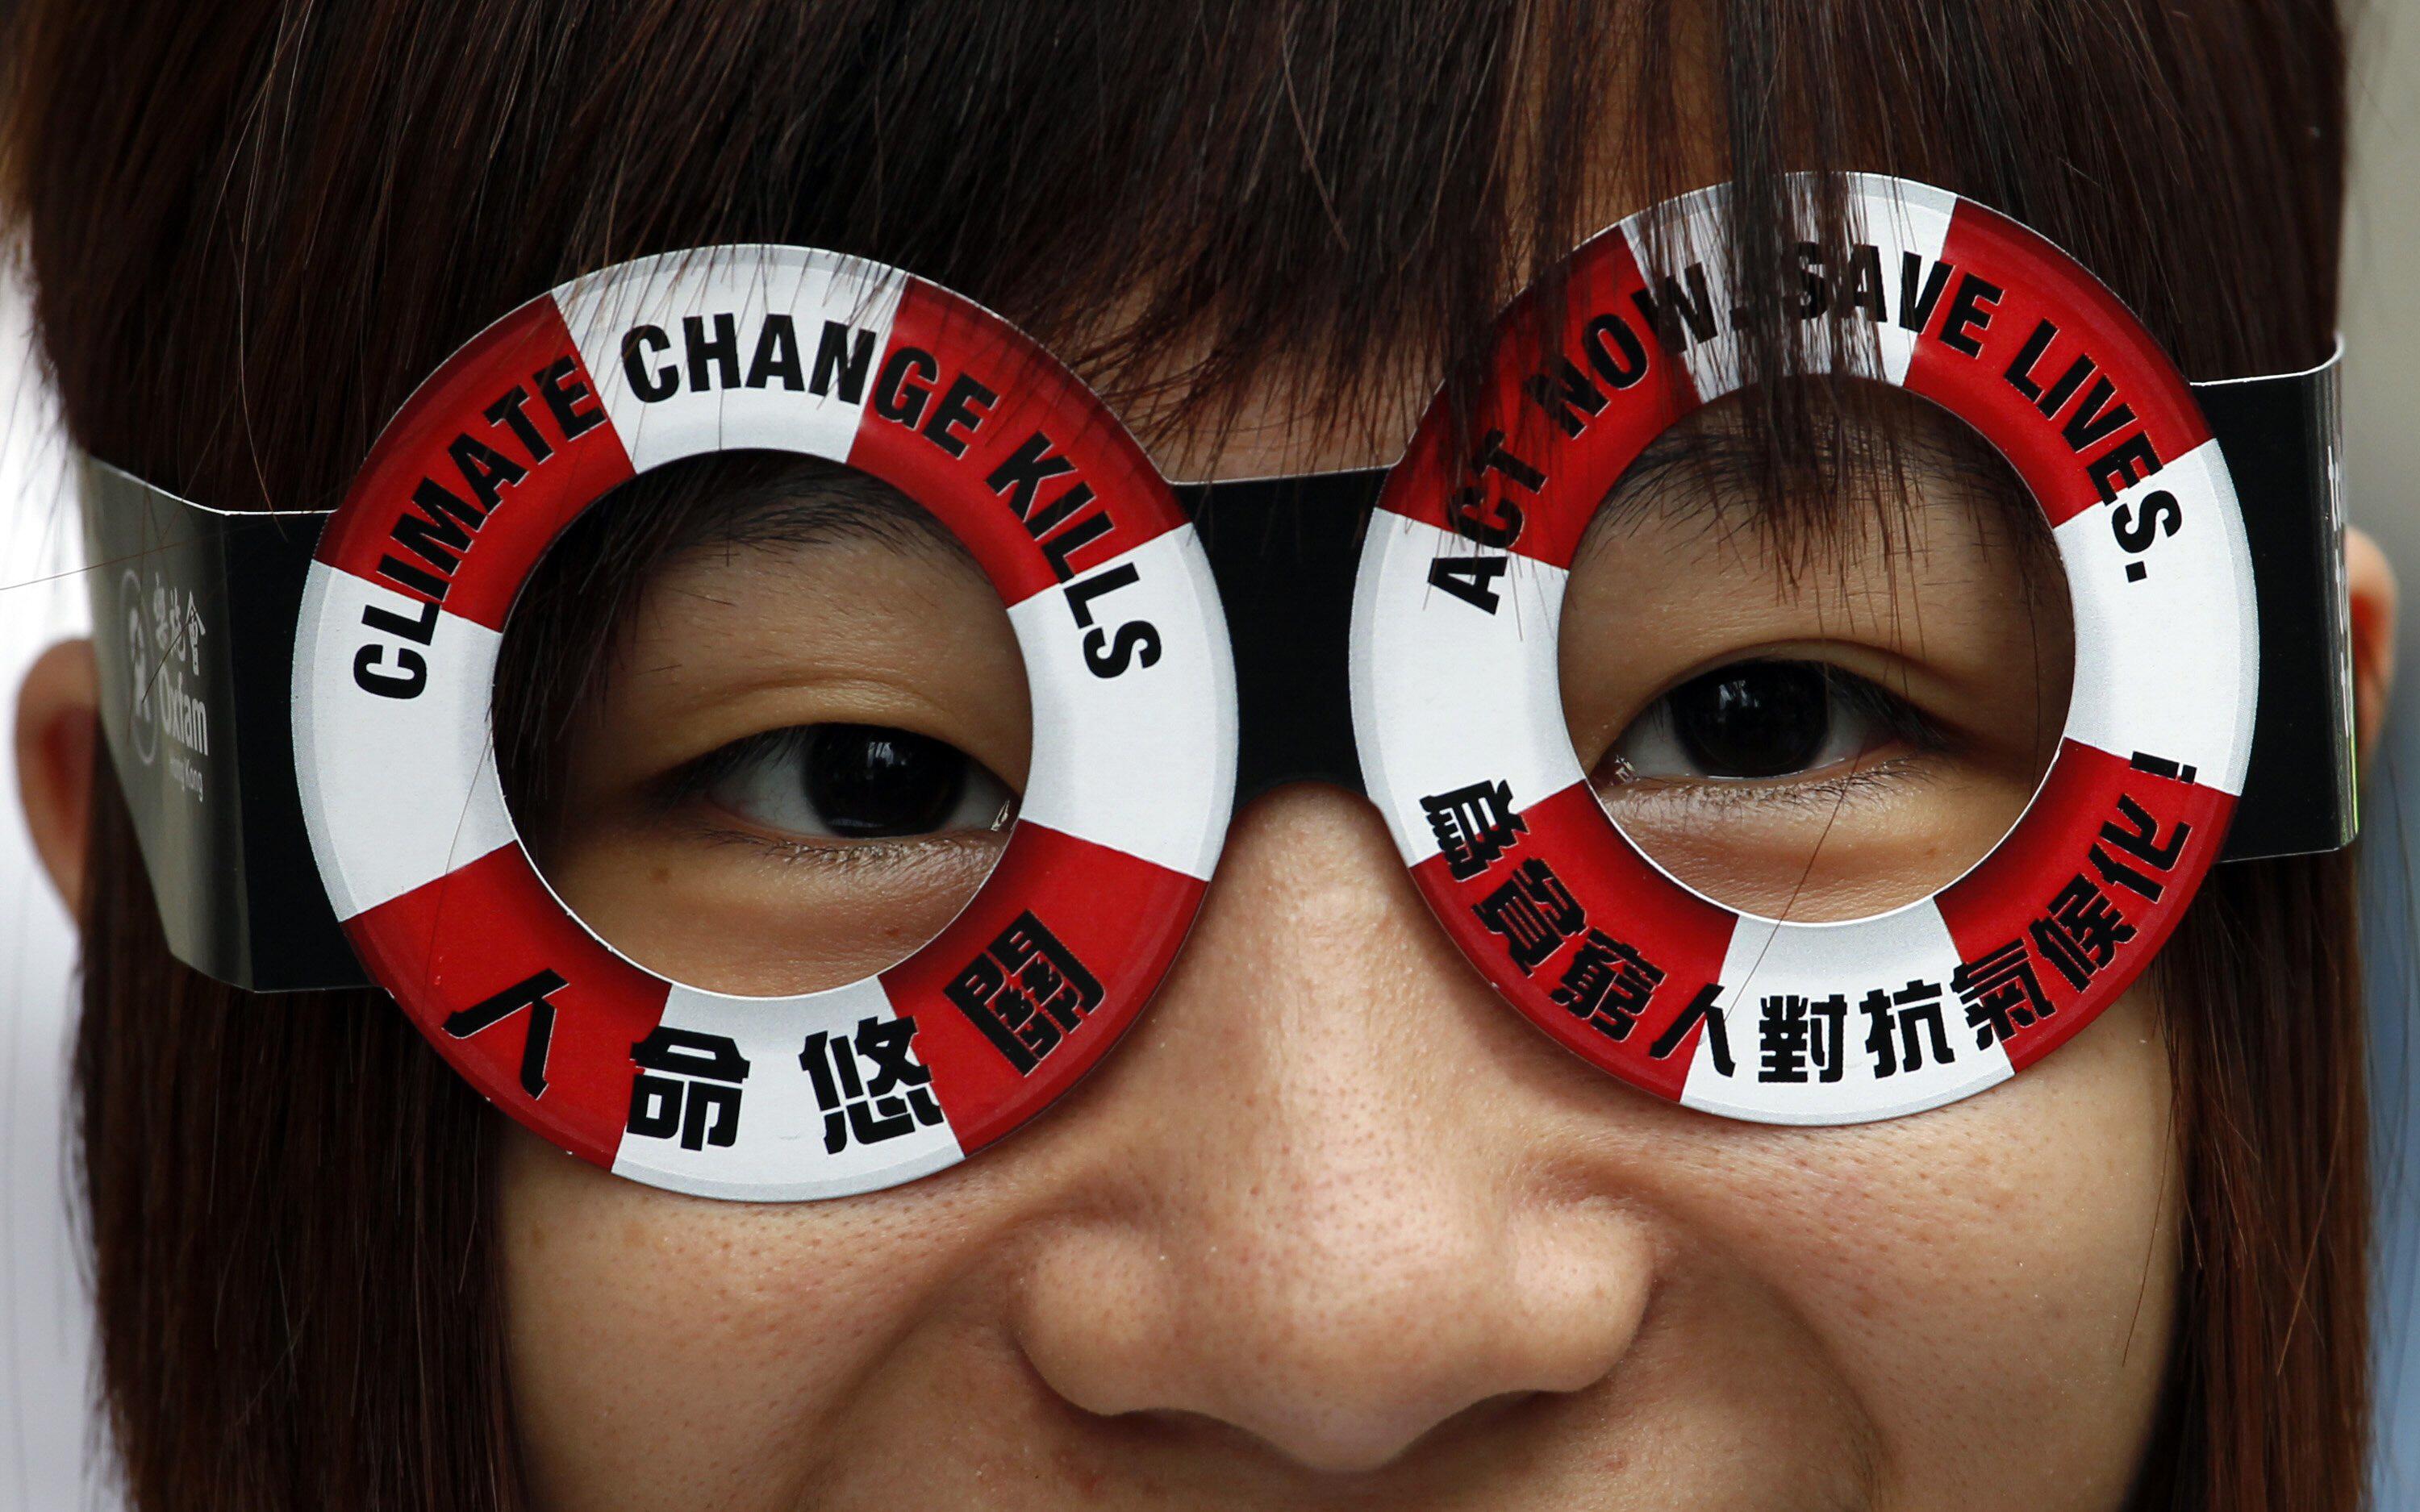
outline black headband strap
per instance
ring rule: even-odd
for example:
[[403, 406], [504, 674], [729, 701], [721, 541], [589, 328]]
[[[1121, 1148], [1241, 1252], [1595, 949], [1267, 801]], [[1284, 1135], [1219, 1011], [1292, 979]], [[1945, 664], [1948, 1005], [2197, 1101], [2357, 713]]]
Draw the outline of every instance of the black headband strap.
[[182, 962], [220, 980], [258, 992], [349, 987], [367, 980], [331, 913], [304, 830], [293, 762], [290, 674], [296, 622], [313, 548], [327, 515], [225, 513], [181, 500], [94, 458], [83, 466], [84, 517], [104, 735], [124, 793], [170, 949]]
[[[88, 457], [82, 488], [105, 734], [173, 952], [216, 980], [262, 993], [365, 985], [365, 980], [330, 910], [303, 829], [292, 746], [291, 661], [298, 606], [324, 514], [225, 513], [184, 501]], [[2195, 385], [2195, 393], [2229, 463], [2257, 566], [2262, 673], [2250, 767], [2224, 856], [2238, 859], [2335, 850], [2357, 829], [2349, 624], [2343, 572], [2339, 368], [2334, 360], [2306, 373]], [[1361, 793], [1348, 681], [1352, 597], [1361, 536], [1387, 470], [1176, 486], [1207, 550], [1231, 630], [1240, 702], [1239, 804], [1284, 783], [1310, 779]]]
[[2195, 384], [2195, 394], [2227, 460], [2256, 568], [2261, 664], [2254, 738], [2242, 791], [2221, 859], [2244, 859], [2334, 851], [2352, 841], [2359, 826], [2349, 605], [2345, 573], [2339, 345], [2327, 362], [2304, 373]]

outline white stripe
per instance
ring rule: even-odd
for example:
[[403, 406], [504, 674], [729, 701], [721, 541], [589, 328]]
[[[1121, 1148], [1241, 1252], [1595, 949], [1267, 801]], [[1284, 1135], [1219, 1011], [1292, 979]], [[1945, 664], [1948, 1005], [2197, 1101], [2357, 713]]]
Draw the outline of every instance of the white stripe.
[[[2065, 731], [2070, 737], [2125, 759], [2139, 750], [2195, 766], [2197, 784], [2239, 794], [2249, 755], [2258, 673], [2257, 614], [2249, 548], [2217, 443], [2211, 440], [2125, 491], [2115, 505], [2083, 510], [2055, 531], [2072, 607], [2076, 638], [2074, 690]], [[2145, 500], [2162, 491], [2175, 498], [2183, 520], [2172, 535], [2159, 535], [2140, 553], [2128, 553], [2117, 535], [2121, 521], [2143, 528]], [[2130, 563], [2144, 569], [2140, 580], [2127, 579]]]
[[[364, 609], [377, 608], [417, 620], [421, 602], [314, 561], [300, 612], [293, 701], [297, 777], [307, 830], [336, 918], [349, 918], [453, 871], [515, 839], [492, 761], [489, 709], [500, 635], [452, 614], [437, 613], [429, 644], [423, 647], [364, 625]], [[413, 698], [386, 697], [365, 689], [355, 678], [356, 657], [375, 647], [374, 671], [393, 674], [414, 656], [426, 665], [426, 681]]]
[[[1740, 919], [1725, 959], [1718, 1008], [1724, 1014], [1734, 1074], [1725, 1078], [1714, 1068], [1709, 1039], [1701, 1031], [1682, 1100], [1687, 1105], [1738, 1119], [1775, 1123], [1838, 1124], [1899, 1117], [1946, 1103], [2009, 1078], [2013, 1072], [2002, 1045], [1979, 1049], [1950, 982], [1960, 956], [1935, 904], [1927, 900], [1883, 916], [1834, 924], [1782, 923], [1748, 916]], [[1843, 1001], [1841, 1079], [1823, 1084], [1810, 1060], [1804, 1083], [1766, 1081], [1760, 1048], [1760, 1021], [1764, 999], [1795, 995], [1815, 1002], [1838, 995]], [[1869, 1022], [1858, 1007], [1869, 991], [1898, 992], [1917, 980], [1941, 989], [1940, 1018], [1952, 1060], [1936, 1064], [1930, 1031], [1920, 1035], [1925, 1066], [1885, 1078], [1874, 1075], [1876, 1058], [1865, 1047]]]
[[1730, 278], [1729, 186], [1717, 186], [1679, 196], [1624, 221], [1621, 227], [1657, 308], [1666, 308], [1667, 275], [1683, 295], [1694, 292], [1693, 269], [1702, 280], [1715, 332], [1710, 341], [1697, 342], [1687, 322], [1675, 313], [1670, 317], [1683, 336], [1683, 358], [1701, 400], [1709, 402], [1738, 388], [1739, 343], [1732, 323], [1734, 296]]
[[[1859, 223], [1852, 227], [1861, 242], [1877, 248], [1885, 318], [1873, 324], [1885, 381], [1902, 385], [1912, 363], [1918, 333], [1904, 328], [1897, 317], [1903, 255], [1914, 253], [1926, 271], [1941, 258], [1958, 202], [1955, 196], [1927, 185], [1880, 176], [1855, 174], [1846, 176]], [[1834, 300], [1846, 299], [1846, 270], [1831, 270]], [[1828, 340], [1828, 326], [1821, 328]]]
[[1481, 780], [1508, 782], [1515, 808], [1528, 806], [1578, 781], [1584, 776], [1572, 747], [1559, 692], [1557, 642], [1566, 571], [1523, 556], [1509, 555], [1507, 571], [1491, 582], [1500, 603], [1494, 614], [1431, 585], [1429, 570], [1440, 557], [1494, 556], [1436, 527], [1381, 510], [1369, 524], [1355, 593], [1351, 666], [1355, 731], [1366, 784], [1408, 863], [1416, 865], [1438, 849], [1420, 799]]
[[[1694, 193], [1626, 220], [1621, 228], [1659, 307], [1665, 301], [1664, 273], [1669, 272], [1685, 291], [1692, 265], [1702, 271], [1717, 332], [1714, 340], [1687, 345], [1683, 355], [1701, 399], [1709, 401], [1732, 392], [1739, 384], [1739, 341], [1731, 321], [1737, 295], [1731, 285], [1728, 189], [1720, 186]], [[1897, 310], [1903, 255], [1914, 252], [1927, 270], [1941, 256], [1958, 200], [1947, 193], [1914, 183], [1872, 175], [1846, 175], [1854, 235], [1877, 250], [1885, 319], [1862, 318], [1846, 326], [1856, 369], [1869, 374], [1878, 356], [1883, 379], [1903, 384], [1918, 335], [1898, 324]], [[1809, 369], [1825, 370], [1840, 363], [1828, 317], [1807, 322]], [[1792, 175], [1790, 191], [1801, 237], [1813, 240], [1815, 176]], [[1832, 302], [1847, 299], [1850, 270], [1828, 266], [1823, 269]], [[1875, 346], [1863, 346], [1869, 332]]]
[[[889, 1022], [897, 1017], [878, 980], [870, 978], [826, 992], [773, 999], [728, 996], [674, 985], [660, 1021], [667, 1026], [729, 1038], [750, 1066], [740, 1090], [734, 1142], [686, 1149], [679, 1136], [658, 1138], [626, 1133], [617, 1149], [613, 1174], [699, 1196], [770, 1202], [826, 1198], [879, 1189], [956, 1164], [964, 1155], [947, 1121], [925, 1126], [909, 1118], [909, 1130], [868, 1145], [860, 1143], [851, 1128], [838, 1152], [827, 1149], [826, 1114], [799, 1057], [808, 1036], [816, 1032], [849, 1041], [863, 1021]], [[899, 1110], [868, 1103], [867, 1118], [876, 1120]]]
[[[879, 364], [906, 280], [892, 270], [835, 255], [790, 247], [738, 246], [703, 249], [642, 259], [563, 285], [553, 296], [635, 470], [641, 472], [677, 458], [731, 448], [766, 448], [846, 460]], [[854, 401], [831, 382], [821, 396], [813, 392], [816, 357], [829, 321], [845, 328], [848, 350], [870, 339], [873, 354]], [[759, 387], [748, 387], [769, 314], [786, 314], [795, 336], [799, 389], [768, 376]], [[710, 341], [724, 316], [729, 316], [739, 383], [723, 387], [718, 363], [698, 358], [708, 387], [693, 392], [688, 382], [691, 356], [685, 321], [692, 317]], [[633, 390], [632, 367], [648, 382], [662, 375], [679, 384], [670, 396], [649, 403]], [[641, 349], [625, 362], [625, 336], [651, 326], [669, 345]]]
[[[1190, 524], [1157, 536], [1118, 559], [1025, 600], [1009, 610], [1032, 689], [1033, 738], [1032, 774], [1020, 812], [1037, 823], [1205, 881], [1217, 860], [1233, 804], [1237, 736], [1236, 695], [1231, 646], [1210, 568]], [[1140, 642], [1129, 640], [1124, 669], [1109, 675], [1122, 630], [1147, 625], [1159, 651], [1145, 666]], [[1137, 579], [1085, 598], [1068, 592], [1129, 566]], [[1078, 600], [1091, 625], [1076, 618]]]

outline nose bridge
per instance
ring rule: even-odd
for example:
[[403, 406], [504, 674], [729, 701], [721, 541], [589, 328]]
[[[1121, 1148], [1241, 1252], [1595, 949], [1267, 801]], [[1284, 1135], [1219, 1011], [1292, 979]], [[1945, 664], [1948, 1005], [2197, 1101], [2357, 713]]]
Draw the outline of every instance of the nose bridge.
[[[1602, 1377], [1627, 1348], [1652, 1277], [1644, 1241], [1619, 1213], [1559, 1210], [1525, 1178], [1517, 1092], [1496, 1060], [1541, 1049], [1458, 961], [1408, 885], [1375, 813], [1331, 790], [1293, 785], [1243, 810], [1208, 906], [1118, 1079], [1117, 1098], [1152, 1114], [1137, 1127], [1134, 1200], [1071, 1237], [1057, 1267], [1037, 1267], [1019, 1332], [1040, 1374], [1073, 1402], [1096, 1412], [1171, 1412], [1218, 1419], [1323, 1469], [1367, 1468], [1391, 1459], [1431, 1427], [1477, 1402], [1510, 1394], [1576, 1391]], [[1119, 1317], [1104, 1321], [1101, 1297], [1121, 1298]]]
[[1233, 653], [1239, 708], [1238, 805], [1292, 781], [1323, 781], [1357, 794], [1364, 791], [1353, 734], [1349, 674], [1353, 593], [1364, 528], [1388, 473], [1384, 468], [1178, 486], [1178, 496], [1192, 517], [1218, 590]]
[[1456, 1100], [1477, 1088], [1450, 1072], [1482, 1057], [1503, 1028], [1489, 991], [1460, 963], [1412, 887], [1376, 813], [1359, 799], [1321, 784], [1287, 783], [1243, 807], [1233, 828], [1218, 875], [1192, 936], [1151, 1012], [1174, 1056], [1167, 1068], [1217, 1096], [1171, 1098], [1167, 1104], [1195, 1135], [1284, 1179], [1287, 1202], [1324, 1200], [1393, 1180], [1447, 1180], [1439, 1141], [1474, 1154]]
[[1190, 1071], [1220, 1094], [1182, 1103], [1204, 1123], [1195, 1134], [1256, 1174], [1249, 1189], [1209, 1172], [1191, 1196], [1206, 1223], [1272, 1230], [1259, 1242], [1265, 1251], [1334, 1249], [1389, 1223], [1410, 1229], [1419, 1210], [1440, 1211], [1447, 1196], [1489, 1199], [1459, 1183], [1492, 1148], [1472, 1114], [1494, 1020], [1472, 1021], [1484, 986], [1467, 975], [1413, 892], [1375, 815], [1354, 797], [1306, 786], [1286, 786], [1252, 805], [1229, 856], [1234, 885], [1215, 902], [1170, 987], [1182, 1013], [1226, 1020], [1225, 1053], [1190, 1057]]

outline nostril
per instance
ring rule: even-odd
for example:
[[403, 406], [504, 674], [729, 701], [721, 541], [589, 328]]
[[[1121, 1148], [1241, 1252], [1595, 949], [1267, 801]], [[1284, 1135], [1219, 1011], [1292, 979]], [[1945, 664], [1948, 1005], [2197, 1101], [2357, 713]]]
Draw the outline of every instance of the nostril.
[[1525, 1429], [1538, 1427], [1582, 1394], [1515, 1389], [1477, 1401], [1411, 1436], [1312, 1438], [1306, 1422], [1288, 1425], [1292, 1431], [1265, 1432], [1214, 1412], [1171, 1408], [1145, 1409], [1105, 1416], [1072, 1408], [1095, 1431], [1121, 1441], [1125, 1447], [1149, 1453], [1266, 1461], [1273, 1459], [1328, 1476], [1364, 1475], [1426, 1458], [1458, 1461], [1457, 1444], [1481, 1442], [1498, 1447], [1517, 1440]]

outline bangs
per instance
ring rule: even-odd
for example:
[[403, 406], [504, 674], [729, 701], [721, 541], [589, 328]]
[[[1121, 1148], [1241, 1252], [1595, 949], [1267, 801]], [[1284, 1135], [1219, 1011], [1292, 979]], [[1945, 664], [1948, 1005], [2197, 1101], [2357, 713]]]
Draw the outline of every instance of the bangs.
[[[1469, 386], [1503, 303], [1590, 233], [1643, 204], [1729, 177], [1744, 371], [1751, 381], [1805, 370], [1802, 323], [1783, 316], [1802, 230], [1786, 173], [1850, 168], [1907, 175], [2004, 210], [2057, 240], [2117, 288], [2195, 378], [2279, 369], [2316, 358], [2308, 333], [2333, 327], [2339, 58], [2316, 55], [2313, 29], [2255, 7], [2172, 22], [2160, 8], [2082, 8], [2047, 22], [2028, 7], [1835, 0], [1677, 7], [1665, 0], [1408, 0], [1382, 6], [1280, 0], [1249, 6], [962, 5], [947, 0], [567, 8], [529, 0], [468, 7], [416, 0], [307, 10], [256, 0], [210, 18], [116, 38], [38, 9], [16, 54], [11, 141], [52, 140], [9, 164], [47, 331], [70, 432], [105, 459], [219, 507], [326, 508], [413, 383], [490, 319], [568, 277], [634, 256], [726, 241], [781, 241], [870, 256], [938, 282], [1002, 312], [1075, 367], [1149, 440], [1232, 423], [1247, 401], [1389, 448], [1410, 423], [1400, 395]], [[1798, 385], [1761, 383], [1745, 421], [1774, 471], [1816, 455], [1845, 407], [1801, 404]], [[207, 173], [165, 172], [150, 150], [164, 100], [189, 138], [223, 145]], [[1854, 241], [1836, 185], [1808, 207], [1823, 246]], [[2199, 70], [2257, 55], [2216, 88]]]
[[[1719, 448], [1723, 488], [1807, 551], [1866, 511], [1906, 508], [1900, 418], [1868, 383], [1816, 370], [1810, 352], [1872, 339], [1838, 301], [1817, 322], [1792, 313], [1807, 254], [1837, 269], [1860, 238], [1843, 185], [1799, 170], [1859, 170], [1908, 176], [2005, 211], [2060, 243], [2113, 285], [2194, 378], [2306, 365], [2333, 323], [2343, 69], [2336, 31], [2256, 5], [2175, 22], [2157, 8], [1932, 7], [1922, 0], [1277, 0], [1247, 6], [861, 0], [565, 7], [547, 0], [395, 0], [296, 12], [279, 0], [238, 0], [183, 24], [118, 29], [79, 24], [71, 6], [27, 10], [11, 58], [8, 176], [68, 429], [90, 452], [216, 508], [332, 508], [381, 426], [424, 376], [493, 318], [573, 276], [640, 256], [736, 241], [815, 246], [903, 268], [997, 309], [1077, 370], [1146, 442], [1205, 451], [1249, 416], [1391, 458], [1430, 393], [1470, 399], [1508, 301], [1543, 274], [1535, 318], [1562, 313], [1552, 270], [1591, 233], [1694, 187], [1729, 179], [1732, 238], [1713, 318], [1737, 330], [1743, 388]], [[709, 467], [649, 485], [667, 517], [650, 532], [628, 511], [564, 544], [551, 625], [517, 630], [506, 672], [552, 712], [511, 738], [513, 777], [535, 774], [675, 528], [730, 478]], [[1649, 224], [1650, 283], [1687, 270], [1669, 222]], [[157, 152], [164, 109], [205, 161], [202, 171]]]

